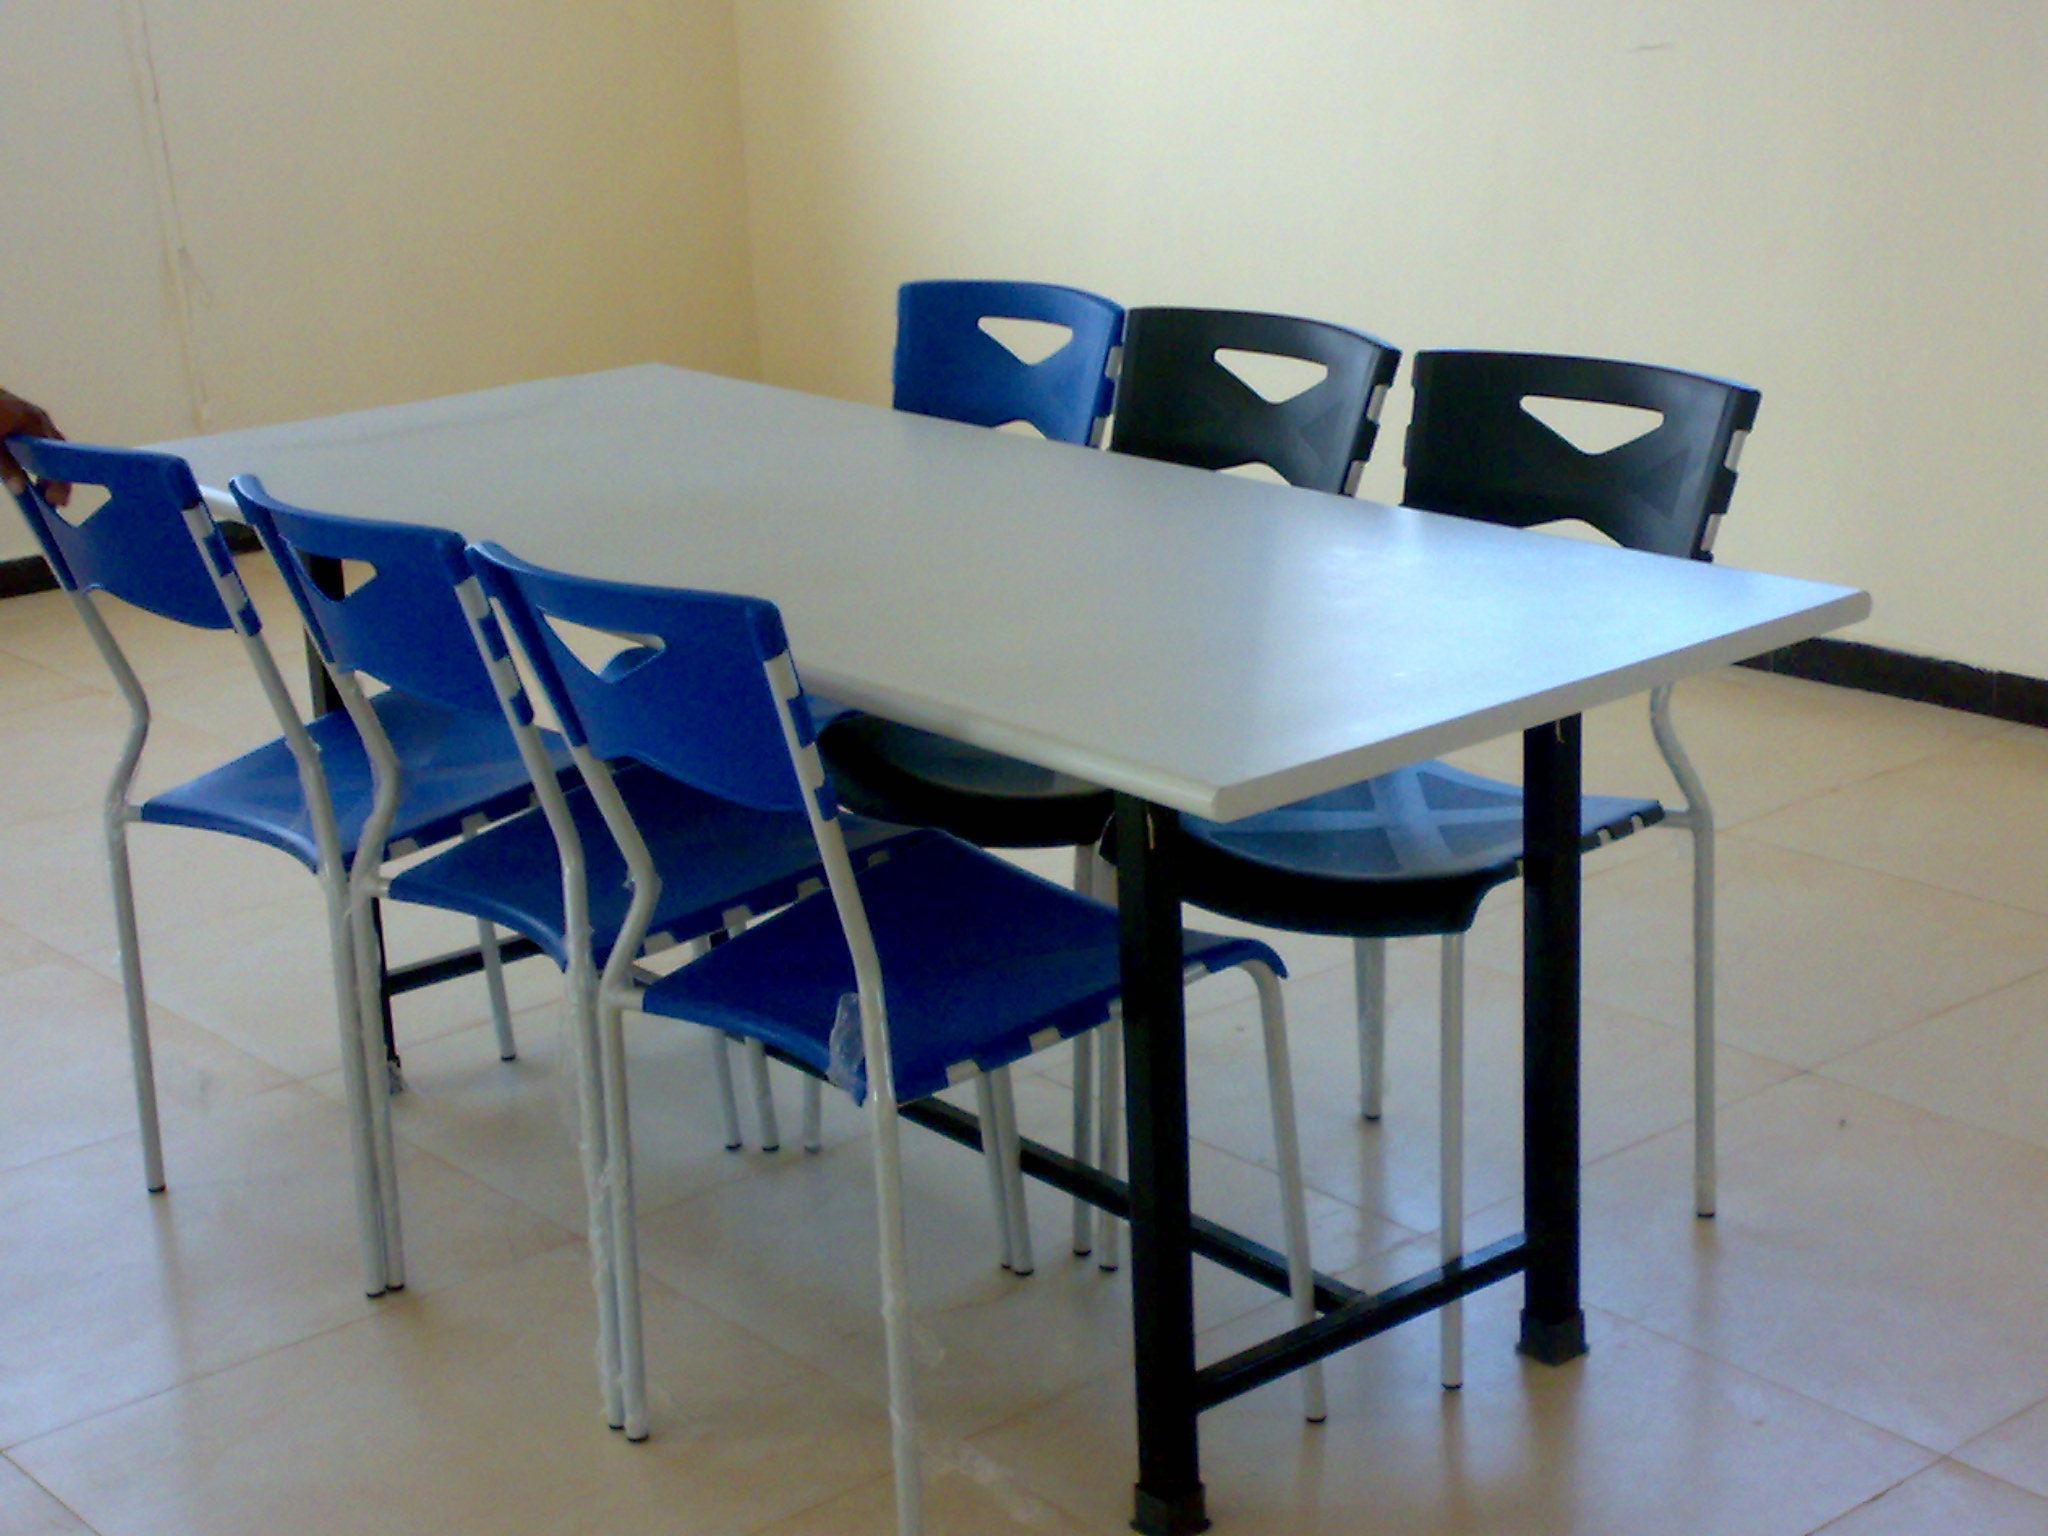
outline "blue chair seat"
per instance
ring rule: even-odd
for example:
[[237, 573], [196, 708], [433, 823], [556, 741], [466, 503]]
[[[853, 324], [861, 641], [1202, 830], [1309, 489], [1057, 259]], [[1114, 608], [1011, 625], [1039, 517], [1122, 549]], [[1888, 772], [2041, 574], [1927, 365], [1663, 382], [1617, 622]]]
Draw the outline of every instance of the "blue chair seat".
[[[937, 832], [906, 837], [858, 878], [885, 981], [897, 1100], [921, 1099], [1107, 1022], [1121, 987], [1116, 912]], [[832, 1036], [841, 998], [857, 990], [853, 965], [834, 904], [823, 897], [798, 903], [654, 985], [640, 999], [641, 1009], [762, 1040], [863, 1096], [866, 1074], [834, 1070]], [[1183, 945], [1191, 976], [1258, 961], [1284, 976], [1279, 956], [1259, 941], [1187, 931]]]
[[[1183, 819], [1185, 898], [1206, 909], [1275, 928], [1358, 937], [1400, 937], [1466, 931], [1487, 891], [1517, 876], [1523, 853], [1522, 790], [1432, 760], [1229, 824]], [[1662, 820], [1665, 809], [1654, 800], [1589, 795], [1581, 799], [1582, 848], [1592, 849]]]
[[[405, 765], [402, 793], [389, 844], [394, 853], [456, 836], [465, 820], [480, 814], [496, 819], [531, 803], [532, 789], [502, 718], [453, 709], [393, 690], [377, 695], [370, 703]], [[236, 834], [277, 848], [315, 870], [319, 858], [296, 764], [281, 738], [153, 798], [138, 808], [142, 820]], [[359, 735], [343, 711], [333, 711], [308, 725], [329, 782], [344, 855], [351, 858], [373, 801], [373, 773]], [[558, 768], [568, 766], [567, 749], [551, 742]]]
[[[804, 814], [754, 810], [696, 790], [638, 765], [619, 769], [614, 781], [662, 873], [662, 889], [647, 937], [683, 941], [722, 929], [737, 912], [750, 917], [789, 904], [823, 884], [816, 842]], [[534, 941], [557, 965], [567, 965], [562, 882], [556, 840], [544, 816], [536, 809], [518, 815], [394, 877], [388, 892], [393, 899], [482, 917]], [[630, 899], [626, 864], [588, 791], [578, 788], [567, 797], [585, 855], [593, 951], [602, 964], [625, 920]], [[846, 820], [847, 845], [858, 866], [906, 834], [900, 827]]]

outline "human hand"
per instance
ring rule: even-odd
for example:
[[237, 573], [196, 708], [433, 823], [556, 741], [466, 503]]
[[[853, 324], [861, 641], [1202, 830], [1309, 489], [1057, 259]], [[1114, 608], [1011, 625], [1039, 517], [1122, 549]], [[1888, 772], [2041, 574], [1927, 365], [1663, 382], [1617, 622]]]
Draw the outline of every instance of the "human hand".
[[[20, 434], [61, 440], [64, 436], [42, 408], [0, 388], [0, 476], [9, 491], [18, 494], [26, 486], [26, 475], [5, 447], [4, 440], [9, 435]], [[62, 506], [68, 501], [70, 486], [60, 482], [39, 482], [38, 489], [45, 499], [53, 505]]]

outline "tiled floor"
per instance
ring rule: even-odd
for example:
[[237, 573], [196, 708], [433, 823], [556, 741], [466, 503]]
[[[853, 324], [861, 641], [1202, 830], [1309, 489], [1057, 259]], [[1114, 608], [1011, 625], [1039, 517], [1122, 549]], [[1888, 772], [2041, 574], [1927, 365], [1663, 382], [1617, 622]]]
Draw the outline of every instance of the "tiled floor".
[[[413, 1287], [381, 1302], [360, 1297], [317, 904], [305, 877], [278, 855], [171, 829], [136, 835], [172, 1191], [143, 1194], [94, 808], [121, 726], [102, 673], [58, 598], [0, 603], [0, 1514], [7, 1536], [660, 1532], [820, 1536], [891, 1529], [867, 1156], [858, 1115], [834, 1103], [824, 1155], [720, 1151], [701, 1038], [644, 1022], [633, 1038], [655, 1438], [629, 1447], [598, 1416], [580, 1206], [546, 968], [518, 977], [524, 1055], [497, 1062], [476, 988], [451, 987], [402, 1010], [410, 1089], [397, 1104]], [[1518, 1360], [1512, 1287], [1470, 1306], [1468, 1385], [1453, 1396], [1435, 1386], [1432, 1325], [1406, 1327], [1333, 1363], [1329, 1422], [1304, 1426], [1292, 1383], [1265, 1389], [1205, 1419], [1206, 1475], [1218, 1531], [1782, 1536], [2048, 1532], [2048, 736], [2011, 726], [1744, 672], [1688, 683], [1677, 713], [1722, 808], [1723, 1203], [1711, 1225], [1690, 1216], [1685, 861], [1679, 839], [1652, 833], [1589, 863], [1585, 1189], [1591, 1356], [1559, 1370]], [[1126, 1280], [1067, 1256], [1060, 1203], [1035, 1196], [1042, 1269], [1025, 1281], [998, 1272], [975, 1160], [912, 1134], [912, 1235], [933, 1528], [949, 1533], [1122, 1531], [1131, 1478]], [[1284, 939], [1320, 1265], [1385, 1280], [1430, 1263], [1434, 1172], [1433, 951], [1396, 952], [1391, 1102], [1378, 1128], [1355, 1119], [1345, 951], [1329, 941]], [[1204, 1207], [1277, 1238], [1253, 1010], [1239, 982], [1194, 997], [1195, 1182]], [[1471, 1235], [1480, 1241], [1517, 1225], [1516, 908], [1500, 894], [1472, 942]], [[134, 620], [160, 706], [155, 782], [191, 772], [263, 731], [240, 657]], [[1664, 783], [1636, 705], [1589, 722], [1592, 786], [1654, 792]], [[1203, 1273], [1198, 1298], [1211, 1353], [1275, 1324], [1281, 1306], [1228, 1275]], [[1064, 1061], [1049, 1059], [1019, 1094], [1030, 1125], [1058, 1125]], [[397, 917], [399, 946], [441, 947], [450, 927]], [[1470, 754], [1479, 766], [1512, 765], [1512, 742]]]

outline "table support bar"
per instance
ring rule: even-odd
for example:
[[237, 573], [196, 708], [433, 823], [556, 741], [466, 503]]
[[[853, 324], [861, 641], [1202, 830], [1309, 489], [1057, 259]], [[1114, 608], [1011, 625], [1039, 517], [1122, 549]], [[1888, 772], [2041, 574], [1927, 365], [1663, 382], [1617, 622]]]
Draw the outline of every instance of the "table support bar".
[[1378, 1293], [1362, 1295], [1309, 1322], [1272, 1337], [1198, 1371], [1197, 1407], [1203, 1411], [1290, 1373], [1306, 1365], [1507, 1278], [1524, 1269], [1529, 1248], [1526, 1239], [1518, 1234]]

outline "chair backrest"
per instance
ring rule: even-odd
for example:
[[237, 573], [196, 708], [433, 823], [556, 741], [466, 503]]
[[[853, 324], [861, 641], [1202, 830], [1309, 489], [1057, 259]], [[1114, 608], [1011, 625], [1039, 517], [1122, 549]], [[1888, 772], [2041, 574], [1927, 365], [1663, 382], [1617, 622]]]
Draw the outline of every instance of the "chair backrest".
[[[474, 644], [454, 588], [469, 575], [462, 537], [447, 530], [312, 512], [269, 497], [256, 477], [240, 475], [229, 488], [278, 566], [316, 644], [330, 665], [367, 674], [399, 690], [453, 708], [496, 716], [499, 707], [492, 683]], [[317, 561], [368, 565], [374, 573], [346, 590], [332, 590], [316, 577]]]
[[[926, 281], [904, 284], [899, 292], [893, 404], [899, 409], [991, 428], [1023, 420], [1052, 440], [1087, 445], [1110, 408], [1113, 386], [1109, 363], [1122, 334], [1123, 310], [1113, 302], [1082, 290], [1048, 284], [992, 281]], [[1063, 345], [1037, 362], [1026, 362], [982, 325], [987, 320], [1018, 320], [1063, 327], [1070, 333]]]
[[[1381, 406], [1399, 365], [1400, 351], [1372, 336], [1328, 323], [1280, 315], [1185, 308], [1140, 308], [1128, 312], [1111, 441], [1113, 451], [1217, 470], [1263, 463], [1296, 487], [1348, 493], [1373, 446]], [[1274, 400], [1254, 387], [1234, 368], [1233, 352], [1319, 365], [1327, 372], [1299, 392]]]
[[[261, 625], [237, 578], [231, 554], [208, 512], [188, 465], [167, 454], [15, 436], [7, 446], [28, 473], [31, 482], [15, 496], [61, 586], [76, 595], [101, 590], [161, 617], [201, 628], [256, 633]], [[84, 507], [93, 487], [105, 492], [105, 501], [74, 521], [42, 499], [33, 482], [45, 479], [70, 482], [88, 491], [74, 495], [73, 508]], [[232, 614], [223, 595], [224, 582], [239, 610]]]
[[[1406, 446], [1406, 505], [1519, 527], [1563, 520], [1581, 520], [1627, 548], [1705, 560], [1735, 485], [1737, 460], [1760, 403], [1759, 391], [1725, 380], [1649, 365], [1564, 356], [1450, 351], [1418, 353], [1414, 368], [1415, 403]], [[1629, 440], [1594, 450], [1586, 425], [1576, 426], [1545, 402], [1625, 408], [1658, 415]], [[1576, 430], [1588, 447], [1576, 446], [1569, 434]]]
[[[777, 608], [763, 600], [722, 594], [646, 587], [565, 575], [527, 564], [493, 544], [470, 545], [467, 557], [485, 593], [503, 613], [570, 742], [602, 759], [633, 758], [705, 792], [763, 810], [802, 811], [806, 799], [783, 731], [770, 667], [788, 667], [788, 648]], [[596, 632], [628, 647], [600, 668], [587, 665], [568, 641], [576, 630]], [[815, 741], [807, 705], [798, 689], [788, 702], [802, 747]], [[821, 770], [815, 807], [824, 820], [837, 812]], [[510, 662], [501, 652], [492, 664]]]

